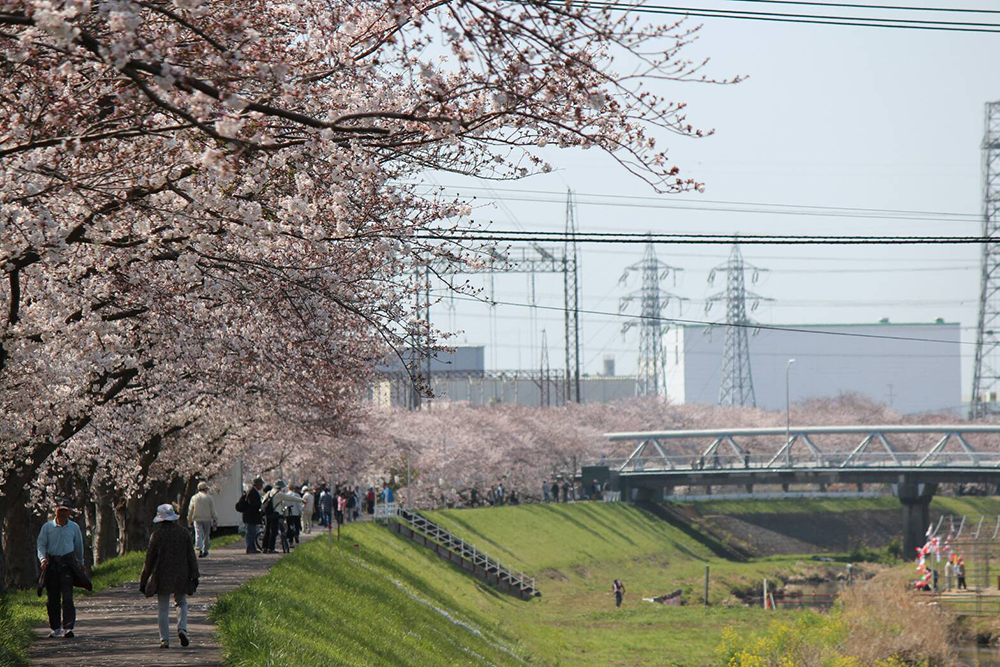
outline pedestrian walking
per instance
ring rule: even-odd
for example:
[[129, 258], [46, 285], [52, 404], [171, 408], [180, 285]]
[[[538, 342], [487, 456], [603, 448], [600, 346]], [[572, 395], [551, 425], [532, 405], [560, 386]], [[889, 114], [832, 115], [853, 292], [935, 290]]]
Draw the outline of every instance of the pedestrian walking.
[[387, 505], [394, 503], [394, 492], [392, 488], [387, 484], [389, 483], [384, 482], [381, 497], [382, 502]]
[[346, 498], [345, 513], [346, 514], [345, 519], [348, 521], [357, 521], [357, 506], [358, 500], [356, 492], [353, 487], [349, 487], [345, 493]]
[[[265, 492], [262, 499], [262, 511], [264, 515], [265, 525], [264, 553], [277, 553], [276, 546], [278, 536], [284, 527], [284, 516], [285, 508], [293, 503], [301, 506], [303, 502], [301, 498], [286, 491], [287, 485], [284, 480], [277, 480], [273, 488], [265, 487]], [[282, 546], [285, 547], [287, 543], [287, 532]]]
[[259, 553], [255, 543], [263, 522], [261, 489], [262, 491], [264, 484], [262, 477], [255, 477], [251, 487], [236, 505], [236, 509], [242, 513], [242, 520], [245, 526], [246, 534], [246, 553]]
[[543, 502], [548, 503], [551, 499], [551, 488], [548, 479], [544, 479], [542, 484], [542, 488]]
[[625, 598], [625, 584], [623, 584], [621, 579], [615, 579], [614, 583], [611, 584], [611, 592], [615, 594], [615, 606], [618, 607], [622, 606], [622, 602]]
[[289, 503], [284, 505], [284, 511], [287, 523], [288, 539], [289, 543], [300, 544], [299, 536], [302, 531], [302, 518], [304, 510], [304, 500], [300, 494], [292, 487], [288, 493], [303, 502], [299, 503]]
[[571, 488], [569, 480], [564, 480], [562, 487], [563, 497], [563, 503], [569, 502]]
[[623, 601], [624, 596], [625, 592], [625, 588], [623, 584], [620, 579], [614, 579], [612, 590], [615, 598], [616, 607], [620, 607]]
[[187, 630], [188, 596], [194, 593], [198, 585], [199, 571], [193, 543], [189, 532], [178, 524], [179, 517], [171, 504], [163, 504], [157, 507], [157, 514], [153, 521], [157, 525], [151, 536], [140, 581], [139, 590], [147, 597], [157, 596], [158, 610], [158, 625], [161, 649], [169, 648], [170, 627], [169, 623], [170, 599], [172, 594], [179, 612], [177, 630], [181, 645], [186, 648], [189, 644]]
[[328, 488], [324, 485], [320, 494], [319, 500], [320, 512], [320, 520], [321, 526], [329, 528], [332, 524], [333, 518], [333, 509], [334, 501], [333, 496]]
[[213, 528], [217, 527], [218, 521], [213, 499], [209, 492], [208, 484], [203, 481], [197, 485], [198, 491], [190, 500], [187, 517], [190, 524], [194, 525], [196, 549], [199, 557], [208, 556], [210, 548], [210, 535]]
[[301, 490], [303, 500], [302, 517], [303, 530], [307, 534], [311, 534], [314, 520], [314, 515], [318, 510], [315, 496], [309, 488], [310, 487], [304, 485]]
[[346, 503], [347, 505], [346, 493], [343, 489], [337, 492], [336, 496], [335, 517], [338, 527], [344, 523], [345, 517]]
[[967, 590], [966, 579], [966, 570], [963, 557], [959, 557], [955, 565], [955, 573], [957, 580], [957, 589], [962, 590]]
[[47, 594], [47, 610], [50, 628], [49, 638], [74, 638], [76, 612], [73, 597], [74, 586], [92, 590], [89, 579], [83, 570], [84, 552], [82, 533], [78, 524], [70, 520], [71, 508], [67, 501], [56, 501], [54, 509], [54, 519], [43, 524], [36, 541], [37, 556], [41, 565], [38, 592], [39, 597], [43, 588]]
[[370, 515], [374, 515], [375, 497], [375, 492], [373, 487], [369, 487], [366, 496], [366, 512]]

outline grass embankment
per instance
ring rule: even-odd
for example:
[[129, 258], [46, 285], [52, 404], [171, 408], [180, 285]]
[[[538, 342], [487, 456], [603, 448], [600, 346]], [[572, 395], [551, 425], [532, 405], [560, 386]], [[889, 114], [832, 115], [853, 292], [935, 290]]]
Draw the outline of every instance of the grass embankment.
[[[759, 627], [765, 618], [763, 610], [718, 604], [731, 598], [731, 589], [752, 587], [763, 576], [804, 574], [819, 565], [788, 557], [739, 564], [715, 558], [707, 547], [654, 516], [623, 504], [579, 503], [564, 505], [538, 505], [430, 513], [433, 518], [506, 563], [536, 575], [543, 596], [526, 602], [496, 591], [425, 549], [374, 524], [345, 525], [340, 544], [329, 549], [324, 539], [311, 542], [277, 564], [270, 574], [251, 582], [221, 600], [214, 611], [229, 665], [361, 664], [516, 664], [526, 660], [539, 664], [606, 665], [610, 664], [705, 665], [714, 662], [723, 627], [730, 625], [742, 633]], [[641, 599], [681, 589], [689, 606], [671, 607], [645, 602]], [[615, 609], [610, 585], [615, 576], [624, 580], [628, 593], [624, 607]], [[705, 563], [711, 564], [711, 607], [705, 609], [701, 601]]]
[[[889, 496], [877, 498], [846, 498], [842, 499], [830, 498], [771, 500], [732, 500], [702, 501], [677, 504], [696, 507], [702, 515], [713, 514], [771, 514], [794, 513], [836, 513], [858, 511], [899, 510], [900, 504], [896, 497]], [[973, 496], [951, 497], [934, 496], [931, 505], [931, 510], [946, 514], [973, 516], [1000, 514], [1000, 497], [979, 497]]]
[[[0, 596], [0, 666], [15, 667], [28, 664], [28, 649], [35, 636], [34, 628], [47, 625], [46, 600], [45, 594], [39, 597], [34, 589], [13, 591]], [[92, 595], [108, 588], [139, 579], [145, 558], [145, 551], [129, 553], [109, 560], [94, 567], [91, 573], [93, 592], [76, 589], [76, 596]], [[226, 535], [212, 539], [212, 547], [219, 548], [243, 539], [241, 535]]]

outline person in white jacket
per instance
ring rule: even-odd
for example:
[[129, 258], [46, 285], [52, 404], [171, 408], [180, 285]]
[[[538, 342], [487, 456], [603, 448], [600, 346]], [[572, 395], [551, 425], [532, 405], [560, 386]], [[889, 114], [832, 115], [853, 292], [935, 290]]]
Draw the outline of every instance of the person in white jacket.
[[[287, 485], [284, 480], [278, 480], [272, 489], [263, 496], [262, 505], [265, 509], [265, 519], [267, 523], [267, 529], [265, 533], [264, 553], [276, 553], [276, 542], [281, 526], [284, 522], [285, 508], [294, 505], [301, 507], [304, 503], [303, 499], [297, 495], [285, 491]], [[266, 510], [269, 505], [271, 509], [270, 514]]]
[[315, 510], [315, 496], [308, 486], [302, 486], [302, 496], [304, 503], [302, 514], [303, 531], [307, 534], [310, 534], [312, 529], [312, 516]]
[[196, 547], [199, 557], [208, 556], [210, 547], [210, 534], [213, 527], [218, 525], [218, 517], [215, 510], [213, 499], [209, 492], [209, 486], [203, 481], [198, 484], [198, 491], [190, 500], [187, 516], [188, 522], [194, 526]]

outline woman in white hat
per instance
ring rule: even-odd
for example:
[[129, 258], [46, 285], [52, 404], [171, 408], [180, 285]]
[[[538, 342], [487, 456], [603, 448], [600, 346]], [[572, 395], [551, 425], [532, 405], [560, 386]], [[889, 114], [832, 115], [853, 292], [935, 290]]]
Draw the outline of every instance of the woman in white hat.
[[180, 611], [177, 625], [179, 641], [184, 648], [190, 643], [187, 634], [187, 596], [193, 593], [197, 586], [199, 574], [198, 565], [190, 532], [177, 522], [180, 518], [171, 504], [159, 505], [153, 522], [158, 525], [154, 530], [150, 539], [140, 583], [140, 590], [147, 598], [157, 594], [160, 647], [164, 649], [169, 648], [169, 602], [172, 593]]

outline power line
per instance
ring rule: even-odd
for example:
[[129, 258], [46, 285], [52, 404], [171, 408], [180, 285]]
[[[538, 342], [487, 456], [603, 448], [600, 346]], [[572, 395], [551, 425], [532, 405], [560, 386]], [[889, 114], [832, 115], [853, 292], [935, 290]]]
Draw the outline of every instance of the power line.
[[[861, 338], [966, 345], [976, 345], [973, 341], [968, 342], [951, 340], [902, 336], [895, 336], [880, 334], [871, 334], [837, 331], [826, 331], [796, 327], [786, 327], [756, 323], [743, 325], [735, 324], [730, 325], [723, 322], [677, 318], [659, 316], [654, 318], [661, 321], [681, 325], [690, 325], [714, 327], [735, 326], [758, 330], [769, 330], [794, 333]], [[555, 306], [534, 305], [525, 303], [493, 300], [489, 302], [485, 300], [471, 297], [453, 295], [448, 297], [464, 301], [472, 301], [484, 304], [491, 303], [497, 305], [564, 312], [566, 308]], [[630, 316], [615, 312], [580, 308], [580, 313], [613, 317], [635, 319], [634, 315]], [[936, 326], [929, 322], [927, 326]]]
[[875, 17], [862, 17], [779, 13], [775, 12], [754, 12], [734, 10], [716, 10], [705, 8], [694, 8], [648, 5], [628, 5], [620, 3], [569, 0], [564, 4], [579, 8], [593, 8], [656, 15], [686, 16], [818, 25], [836, 25], [841, 26], [971, 33], [1000, 33], [1000, 25], [968, 22], [933, 21], [900, 19], [887, 19]]
[[810, 6], [863, 9], [876, 10], [895, 10], [925, 12], [964, 13], [1000, 14], [1000, 10], [973, 9], [967, 8], [923, 7], [912, 7], [897, 5], [881, 5], [821, 2], [797, 0], [728, 0], [733, 2]]
[[[780, 203], [709, 200], [667, 202], [659, 198], [634, 195], [592, 194], [580, 196], [578, 204], [604, 206], [743, 213], [769, 214], [868, 219], [879, 219], [909, 221], [944, 222], [941, 217], [949, 218], [948, 222], [963, 222], [980, 224], [981, 214], [851, 207], [785, 204]], [[519, 201], [533, 203], [547, 202], [562, 203], [557, 198], [545, 199], [534, 197], [501, 197], [497, 195], [464, 195], [458, 192], [453, 196], [469, 199], [480, 198], [501, 201]], [[522, 189], [498, 189], [491, 191], [543, 195], [556, 195], [557, 193], [546, 191]], [[441, 186], [450, 190], [486, 190], [478, 187]], [[600, 197], [611, 201], [588, 201]]]
[[[770, 245], [978, 245], [994, 243], [992, 237], [968, 236], [858, 236], [834, 235], [796, 235], [692, 234], [656, 234], [601, 232], [582, 232], [575, 235], [576, 242], [583, 243], [616, 244], [730, 244], [737, 238], [741, 244]], [[504, 230], [476, 230], [448, 231], [420, 230], [415, 238], [457, 242], [468, 241], [491, 242], [554, 242], [565, 243], [571, 239], [563, 232]]]

